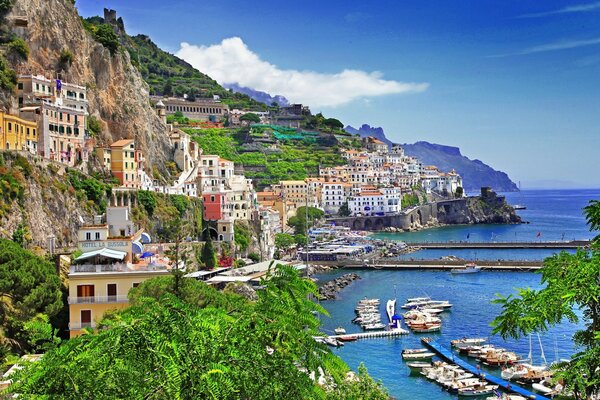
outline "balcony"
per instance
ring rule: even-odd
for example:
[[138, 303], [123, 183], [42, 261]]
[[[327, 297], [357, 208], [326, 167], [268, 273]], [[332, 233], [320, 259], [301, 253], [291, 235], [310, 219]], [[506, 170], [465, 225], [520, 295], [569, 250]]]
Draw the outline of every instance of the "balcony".
[[69, 330], [79, 330], [87, 328], [96, 328], [96, 323], [94, 322], [77, 322], [75, 323], [70, 323], [68, 324]]
[[68, 296], [68, 304], [95, 304], [118, 303], [127, 303], [128, 299], [127, 295], [117, 295], [113, 296], [86, 296], [78, 297]]

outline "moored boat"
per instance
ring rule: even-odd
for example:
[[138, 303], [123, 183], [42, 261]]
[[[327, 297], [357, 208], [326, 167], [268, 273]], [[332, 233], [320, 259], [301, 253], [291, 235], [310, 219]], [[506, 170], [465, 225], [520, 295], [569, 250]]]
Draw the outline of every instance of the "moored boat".
[[339, 327], [335, 328], [334, 332], [339, 335], [345, 334], [346, 332], [346, 330], [342, 327]]
[[401, 357], [405, 360], [431, 360], [435, 355], [434, 353], [428, 352], [421, 352], [417, 353], [403, 353]]
[[414, 362], [409, 362], [406, 364], [410, 369], [413, 372], [419, 372], [423, 369], [425, 368], [429, 368], [433, 365], [429, 362], [417, 361], [412, 361]]
[[453, 274], [469, 274], [481, 272], [481, 268], [474, 263], [469, 263], [462, 267], [453, 268], [450, 272]]
[[337, 339], [342, 342], [349, 342], [358, 340], [358, 336], [356, 335], [342, 335], [337, 338]]
[[467, 337], [460, 339], [452, 340], [451, 343], [452, 346], [460, 349], [461, 348], [465, 348], [471, 346], [477, 346], [482, 344], [486, 342], [488, 340], [485, 338], [465, 338]]

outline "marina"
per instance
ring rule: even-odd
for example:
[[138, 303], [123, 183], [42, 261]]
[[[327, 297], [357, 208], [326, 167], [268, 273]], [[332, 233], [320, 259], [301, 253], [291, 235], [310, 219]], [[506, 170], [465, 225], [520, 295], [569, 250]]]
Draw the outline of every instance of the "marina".
[[457, 365], [472, 374], [477, 375], [480, 379], [484, 379], [491, 384], [497, 385], [508, 392], [517, 394], [533, 400], [546, 400], [550, 398], [527, 390], [491, 374], [485, 374], [479, 369], [458, 357], [451, 351], [430, 338], [421, 339], [422, 344], [433, 351], [441, 358], [449, 362]]

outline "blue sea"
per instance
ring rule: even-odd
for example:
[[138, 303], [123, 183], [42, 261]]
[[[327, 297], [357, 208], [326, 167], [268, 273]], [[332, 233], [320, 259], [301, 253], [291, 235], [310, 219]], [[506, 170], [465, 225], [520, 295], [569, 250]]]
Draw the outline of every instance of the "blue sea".
[[[336, 327], [343, 326], [349, 332], [360, 332], [360, 327], [351, 323], [357, 301], [365, 297], [381, 299], [381, 313], [385, 316], [385, 303], [387, 299], [396, 297], [400, 306], [407, 297], [431, 296], [436, 299], [447, 300], [454, 304], [451, 311], [441, 314], [443, 322], [441, 333], [427, 334], [449, 347], [450, 340], [467, 336], [488, 336], [490, 342], [512, 350], [524, 357], [529, 351], [529, 339], [503, 341], [499, 336], [491, 336], [490, 324], [500, 311], [499, 305], [491, 303], [497, 294], [506, 295], [513, 294], [518, 287], [541, 288], [539, 273], [487, 271], [471, 275], [453, 275], [445, 271], [408, 271], [366, 270], [357, 272], [362, 278], [341, 291], [337, 300], [321, 302], [331, 316], [322, 318], [322, 331], [331, 334]], [[542, 240], [587, 239], [594, 236], [587, 228], [581, 209], [592, 199], [600, 199], [600, 190], [547, 190], [505, 194], [510, 204], [526, 204], [527, 209], [518, 212], [530, 224], [457, 226], [400, 234], [379, 234], [374, 236], [407, 241], [424, 241], [465, 240], [468, 233], [472, 241], [533, 240], [539, 240], [536, 233], [540, 231]], [[355, 370], [363, 362], [373, 377], [382, 381], [396, 399], [425, 399], [430, 400], [456, 398], [425, 379], [409, 375], [409, 370], [400, 357], [401, 349], [420, 347], [420, 335], [411, 333], [405, 337], [360, 340], [332, 350]], [[544, 353], [549, 362], [570, 357], [576, 350], [570, 338], [579, 327], [575, 324], [565, 322], [540, 336]], [[542, 259], [550, 254], [543, 250], [531, 250], [526, 254], [509, 250], [491, 250], [492, 254], [478, 251], [478, 258], [509, 259]], [[435, 251], [423, 251], [420, 257], [438, 257], [451, 254], [460, 255], [457, 250]], [[533, 359], [539, 363], [541, 353], [538, 338], [533, 336]], [[317, 276], [321, 281], [332, 279], [347, 271], [339, 270]], [[488, 373], [500, 373], [492, 370]]]

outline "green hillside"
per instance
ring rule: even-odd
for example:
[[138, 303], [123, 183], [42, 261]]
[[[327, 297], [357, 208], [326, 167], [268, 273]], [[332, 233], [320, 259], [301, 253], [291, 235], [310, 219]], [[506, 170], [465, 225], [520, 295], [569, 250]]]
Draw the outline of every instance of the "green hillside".
[[183, 128], [184, 131], [190, 134], [203, 150], [205, 154], [216, 154], [244, 167], [245, 177], [254, 179], [254, 183], [259, 191], [268, 185], [277, 183], [281, 180], [295, 180], [318, 175], [319, 166], [334, 166], [346, 164], [340, 153], [340, 146], [350, 146], [350, 139], [337, 139], [333, 134], [308, 132], [295, 130], [277, 131], [270, 127], [258, 125], [252, 128], [222, 129], [203, 129]]
[[[101, 43], [108, 47], [125, 49], [130, 55], [132, 63], [139, 71], [150, 87], [150, 94], [155, 95], [165, 95], [182, 97], [185, 93], [191, 101], [196, 98], [211, 98], [215, 95], [220, 95], [222, 102], [234, 108], [242, 108], [260, 111], [264, 111], [268, 109], [266, 105], [256, 101], [244, 94], [234, 92], [224, 88], [207, 75], [202, 73], [183, 60], [161, 49], [146, 35], [129, 36], [122, 25], [118, 25], [122, 20], [116, 25], [107, 25], [102, 17], [95, 16], [83, 20], [84, 27]], [[114, 28], [118, 35], [111, 35], [110, 31], [105, 30], [106, 26]]]

